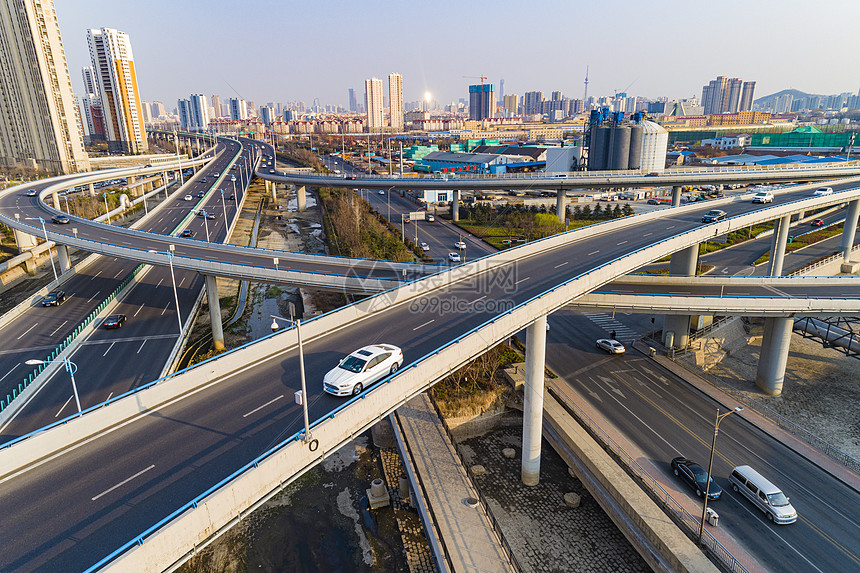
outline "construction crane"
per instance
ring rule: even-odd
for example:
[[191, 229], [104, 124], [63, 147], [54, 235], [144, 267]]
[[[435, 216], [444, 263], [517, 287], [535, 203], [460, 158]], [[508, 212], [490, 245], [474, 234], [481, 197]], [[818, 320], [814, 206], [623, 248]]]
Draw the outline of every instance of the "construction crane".
[[485, 76], [462, 76], [462, 78], [480, 79], [481, 81], [481, 85], [483, 86], [485, 80], [489, 78]]

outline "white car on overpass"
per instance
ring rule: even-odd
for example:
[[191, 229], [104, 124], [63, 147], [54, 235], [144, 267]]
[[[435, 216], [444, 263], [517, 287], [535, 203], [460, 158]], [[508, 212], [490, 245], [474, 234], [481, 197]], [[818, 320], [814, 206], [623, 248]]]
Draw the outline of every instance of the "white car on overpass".
[[752, 203], [759, 203], [763, 204], [768, 203], [772, 203], [774, 199], [773, 193], [769, 191], [759, 191], [753, 195], [752, 199]]
[[401, 348], [388, 344], [376, 344], [363, 347], [350, 354], [324, 376], [323, 387], [325, 392], [338, 396], [357, 395], [370, 386], [386, 377], [395, 373], [403, 363], [404, 359]]

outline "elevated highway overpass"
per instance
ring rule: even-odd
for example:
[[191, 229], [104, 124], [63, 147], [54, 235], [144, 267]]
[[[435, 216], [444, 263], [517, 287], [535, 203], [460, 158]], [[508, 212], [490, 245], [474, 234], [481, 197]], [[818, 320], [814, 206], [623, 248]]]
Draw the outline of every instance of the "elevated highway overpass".
[[[857, 200], [860, 190], [847, 188], [829, 197], [788, 199], [763, 210], [740, 204], [727, 220], [710, 226], [700, 224], [702, 207], [694, 205], [606, 223], [518, 247], [398, 287], [306, 323], [303, 330], [315, 445], [313, 450], [300, 438], [300, 410], [283, 394], [297, 385], [298, 360], [296, 330], [268, 337], [128, 395], [115, 398], [88, 413], [21, 440], [0, 452], [3, 482], [0, 486], [0, 504], [6, 516], [0, 534], [16, 541], [0, 559], [1, 569], [84, 567], [117, 546], [109, 562], [119, 570], [169, 567], [283, 487], [286, 476], [296, 476], [407, 399], [524, 327], [533, 344], [549, 313], [646, 263], [728, 231], [817, 206]], [[321, 394], [318, 383], [338, 357], [362, 342], [389, 341], [404, 348], [408, 366], [400, 373], [348, 402]], [[523, 470], [535, 471], [534, 428], [530, 427]], [[539, 390], [527, 393], [527, 417], [540, 417]], [[280, 395], [282, 400], [248, 418], [244, 414]], [[529, 371], [543, 371], [542, 359], [531, 356]], [[483, 299], [506, 304], [491, 309]], [[846, 307], [854, 304], [852, 295], [844, 293]], [[713, 311], [719, 311], [721, 298], [714, 298]], [[421, 303], [437, 299], [436, 308]], [[80, 497], [81, 486], [93, 494]], [[443, 313], [444, 303], [457, 311]], [[169, 500], [189, 500], [178, 506]]]

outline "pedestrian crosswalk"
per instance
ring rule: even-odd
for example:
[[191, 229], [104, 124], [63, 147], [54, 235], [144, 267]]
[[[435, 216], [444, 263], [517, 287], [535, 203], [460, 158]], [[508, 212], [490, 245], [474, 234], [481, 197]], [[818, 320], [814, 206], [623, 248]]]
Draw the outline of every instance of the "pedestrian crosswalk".
[[584, 316], [605, 331], [605, 336], [610, 338], [612, 331], [616, 332], [614, 338], [621, 342], [632, 342], [641, 337], [641, 334], [630, 328], [615, 318], [611, 314], [603, 313], [583, 313]]

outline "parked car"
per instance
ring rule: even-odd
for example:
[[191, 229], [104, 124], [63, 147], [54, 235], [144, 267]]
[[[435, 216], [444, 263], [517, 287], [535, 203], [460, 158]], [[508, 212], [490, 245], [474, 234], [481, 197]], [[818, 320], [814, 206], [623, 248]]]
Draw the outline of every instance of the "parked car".
[[64, 291], [60, 290], [50, 291], [43, 299], [42, 302], [42, 306], [46, 307], [49, 306], [58, 306], [62, 304], [66, 299], [66, 295]]
[[625, 347], [621, 343], [614, 339], [598, 339], [596, 342], [596, 347], [605, 351], [611, 354], [623, 354], [625, 351]]
[[695, 462], [682, 456], [674, 458], [670, 464], [674, 474], [679, 477], [693, 489], [698, 497], [702, 497], [707, 488], [709, 500], [715, 500], [719, 499], [722, 493], [722, 489], [711, 479], [708, 487], [708, 472]]
[[103, 322], [103, 327], [106, 329], [112, 329], [121, 328], [126, 319], [127, 318], [125, 314], [115, 314], [107, 317]]
[[752, 200], [753, 203], [761, 203], [763, 204], [768, 203], [772, 203], [774, 199], [773, 193], [769, 191], [761, 191], [754, 194]]
[[833, 193], [833, 189], [830, 187], [823, 187], [816, 189], [816, 190], [813, 194], [813, 196], [825, 196], [830, 195]]
[[818, 227], [823, 226], [825, 222], [824, 221], [823, 219], [816, 219], [812, 221], [811, 225], [814, 227]]
[[189, 229], [184, 229], [180, 235], [180, 237], [192, 238], [195, 236], [195, 232], [193, 230]]
[[461, 262], [461, 258], [459, 253], [453, 252], [448, 253], [448, 258], [449, 262], [457, 262], [457, 263]]
[[705, 214], [702, 218], [702, 223], [711, 223], [720, 221], [726, 219], [727, 215], [726, 212], [718, 209], [712, 209]]
[[68, 224], [70, 223], [70, 219], [67, 215], [57, 214], [59, 215], [54, 215], [52, 218], [52, 223], [57, 224]]
[[401, 348], [388, 344], [372, 344], [359, 349], [348, 355], [334, 368], [325, 375], [323, 381], [324, 392], [339, 396], [360, 394], [363, 390], [386, 377], [395, 373], [403, 363], [404, 359]]

